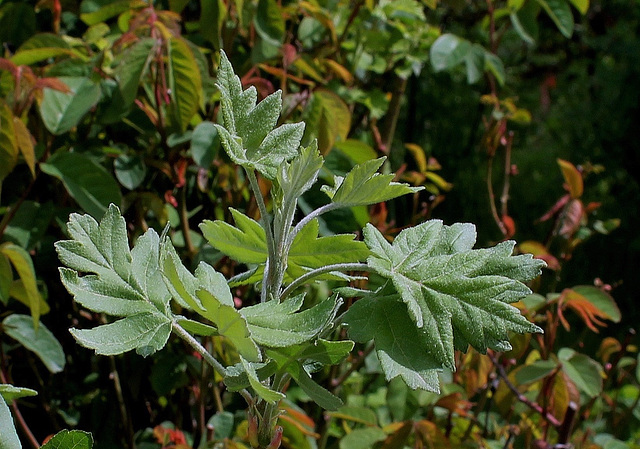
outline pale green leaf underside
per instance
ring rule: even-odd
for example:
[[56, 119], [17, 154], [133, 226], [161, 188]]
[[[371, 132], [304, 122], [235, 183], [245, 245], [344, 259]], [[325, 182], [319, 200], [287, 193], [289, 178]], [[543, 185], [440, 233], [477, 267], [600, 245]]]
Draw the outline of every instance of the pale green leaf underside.
[[294, 298], [289, 299], [282, 303], [271, 301], [244, 308], [240, 311], [246, 319], [253, 339], [260, 344], [268, 347], [279, 348], [300, 344], [313, 339], [328, 326], [331, 324], [342, 301], [335, 296], [328, 298], [311, 308], [300, 312], [296, 312], [302, 304], [303, 296], [301, 295]]
[[21, 387], [17, 387], [10, 384], [0, 384], [0, 396], [6, 401], [12, 401], [24, 397], [36, 396], [38, 394], [37, 391], [27, 388]]
[[[71, 333], [81, 345], [94, 350], [99, 354], [112, 355], [135, 349], [141, 355], [150, 355], [165, 346], [171, 331], [171, 312], [169, 308], [170, 295], [163, 282], [159, 267], [159, 236], [152, 228], [138, 239], [133, 250], [129, 249], [125, 222], [116, 206], [111, 205], [99, 225], [91, 216], [71, 214], [68, 224], [68, 232], [72, 240], [56, 242], [56, 247], [60, 260], [70, 268], [60, 268], [62, 282], [78, 303], [92, 311], [125, 318], [118, 321], [88, 330], [71, 329]], [[78, 272], [91, 274], [80, 276]]]
[[[342, 234], [322, 237], [318, 237], [319, 229], [319, 224], [317, 220], [312, 220], [296, 235], [289, 251], [285, 276], [285, 281], [290, 282], [313, 269], [336, 263], [350, 263], [364, 261], [370, 253], [365, 244], [359, 241], [354, 240], [355, 234]], [[200, 227], [204, 235], [212, 246], [238, 262], [250, 264], [264, 264], [267, 258], [267, 246], [265, 233], [259, 223], [236, 210], [230, 209], [235, 221], [236, 227], [220, 220], [212, 221], [205, 220]], [[262, 267], [249, 278], [248, 282], [259, 279], [262, 273]]]
[[0, 449], [22, 449], [22, 446], [18, 437], [10, 410], [4, 399], [0, 396]]
[[241, 362], [244, 369], [248, 377], [248, 380], [251, 386], [258, 395], [264, 400], [269, 403], [275, 403], [284, 398], [284, 394], [273, 390], [261, 383], [252, 364], [251, 364], [241, 357]]

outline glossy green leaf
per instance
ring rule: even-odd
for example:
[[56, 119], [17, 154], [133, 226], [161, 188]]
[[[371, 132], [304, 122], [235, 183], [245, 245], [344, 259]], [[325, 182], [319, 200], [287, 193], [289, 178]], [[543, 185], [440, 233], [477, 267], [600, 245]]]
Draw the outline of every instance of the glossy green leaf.
[[90, 26], [107, 20], [133, 8], [138, 7], [145, 6], [145, 2], [138, 0], [115, 0], [117, 1], [110, 2], [99, 8], [93, 11], [80, 14], [80, 18], [86, 25]]
[[107, 170], [83, 154], [60, 152], [49, 158], [46, 163], [40, 165], [42, 171], [61, 180], [70, 194], [86, 212], [97, 218], [105, 214], [110, 203], [120, 204], [122, 200], [120, 189], [116, 181]]
[[462, 63], [471, 49], [471, 45], [469, 41], [463, 39], [455, 35], [446, 33], [440, 36], [432, 45], [430, 51], [430, 59], [432, 67], [436, 72], [452, 69]]
[[258, 0], [258, 4], [254, 19], [255, 28], [262, 39], [275, 46], [280, 46], [284, 40], [285, 30], [285, 22], [281, 11], [276, 0]]
[[6, 334], [20, 343], [26, 348], [36, 354], [45, 365], [50, 372], [55, 373], [61, 372], [65, 366], [65, 355], [61, 345], [51, 332], [41, 322], [35, 330], [31, 317], [26, 315], [12, 314], [3, 320], [3, 327]]
[[36, 274], [30, 254], [22, 248], [12, 243], [5, 243], [0, 246], [0, 254], [4, 255], [11, 263], [22, 283], [28, 306], [31, 312], [34, 327], [36, 327], [41, 314], [40, 306], [42, 299], [36, 283]]
[[25, 2], [3, 2], [0, 8], [0, 42], [11, 43], [18, 46], [35, 34], [37, 27], [35, 9], [32, 4]]
[[58, 135], [65, 133], [77, 126], [85, 115], [97, 104], [101, 97], [101, 92], [100, 85], [93, 82], [91, 79], [83, 77], [61, 77], [58, 79], [69, 87], [70, 92], [66, 93], [47, 88], [44, 89], [42, 101], [39, 104], [41, 117], [47, 129], [53, 134]]
[[2, 181], [13, 169], [17, 162], [19, 150], [13, 125], [13, 115], [10, 108], [8, 106], [4, 101], [0, 100], [0, 181]]
[[387, 436], [385, 432], [380, 427], [369, 427], [365, 428], [359, 428], [352, 431], [341, 439], [339, 445], [339, 449], [372, 449], [376, 443], [385, 440]]
[[555, 24], [560, 32], [568, 39], [572, 36], [574, 28], [574, 21], [572, 12], [568, 0], [536, 0], [537, 2], [547, 14]]
[[35, 396], [38, 394], [35, 390], [27, 388], [22, 387], [18, 387], [8, 384], [0, 384], [0, 395], [4, 400], [8, 402], [24, 397], [30, 397]]
[[344, 100], [334, 92], [327, 89], [316, 89], [311, 98], [308, 109], [306, 113], [306, 120], [308, 128], [305, 139], [312, 137], [317, 137], [319, 150], [323, 154], [327, 154], [334, 146], [337, 141], [346, 141], [351, 127], [351, 112]]
[[200, 32], [204, 39], [213, 44], [214, 48], [219, 49], [222, 47], [222, 39], [221, 34], [223, 26], [227, 13], [227, 7], [223, 0], [201, 0], [200, 3], [201, 7], [200, 20], [199, 22]]
[[22, 449], [22, 446], [17, 434], [10, 409], [4, 399], [0, 395], [0, 449]]
[[562, 365], [563, 370], [580, 391], [592, 398], [602, 394], [604, 371], [600, 364], [586, 355], [578, 353], [569, 348], [561, 348], [558, 352], [558, 358]]
[[102, 113], [101, 118], [105, 123], [111, 123], [119, 120], [127, 114], [135, 99], [140, 85], [152, 59], [155, 55], [157, 42], [151, 38], [143, 38], [134, 43], [121, 54], [118, 59], [118, 64], [114, 71], [114, 77], [117, 83], [117, 89], [115, 90], [111, 99], [106, 105], [105, 109]]
[[147, 170], [142, 158], [137, 155], [123, 154], [114, 160], [114, 169], [116, 177], [121, 184], [129, 190], [133, 190], [140, 186], [144, 180]]
[[541, 332], [540, 328], [526, 320], [511, 303], [530, 293], [529, 289], [523, 282], [538, 276], [545, 263], [528, 255], [511, 256], [516, 242], [502, 242], [493, 248], [472, 250], [476, 237], [474, 225], [461, 223], [446, 227], [439, 220], [431, 220], [419, 225], [402, 231], [391, 245], [377, 229], [368, 224], [364, 231], [365, 241], [373, 253], [367, 263], [380, 275], [389, 279], [407, 307], [410, 317], [429, 349], [429, 355], [444, 366], [454, 370], [454, 347], [465, 351], [469, 344], [482, 353], [489, 348], [499, 351], [509, 350], [508, 332]]
[[53, 202], [41, 203], [27, 200], [23, 202], [6, 228], [4, 235], [7, 240], [16, 244], [29, 251], [37, 245], [45, 234], [50, 223], [53, 218], [55, 208]]
[[554, 360], [545, 360], [539, 359], [530, 364], [522, 366], [516, 371], [515, 378], [518, 385], [526, 385], [537, 381], [546, 377], [554, 371], [559, 366]]
[[168, 81], [171, 91], [171, 97], [174, 113], [181, 131], [185, 131], [193, 116], [197, 112], [202, 94], [202, 79], [199, 68], [191, 48], [182, 38], [173, 38], [170, 40], [168, 66]]
[[39, 33], [34, 35], [24, 42], [11, 58], [12, 62], [17, 65], [31, 65], [35, 63], [59, 56], [79, 57], [80, 55], [77, 51], [73, 50], [69, 44], [60, 36], [50, 33]]
[[584, 16], [587, 12], [589, 8], [590, 2], [590, 0], [569, 0], [572, 5]]
[[406, 194], [423, 190], [423, 187], [412, 187], [406, 184], [402, 183], [393, 182], [394, 174], [384, 175], [376, 172], [384, 162], [385, 158], [379, 158], [355, 166], [344, 178], [336, 176], [333, 187], [323, 186], [322, 191], [326, 193], [331, 199], [333, 203], [337, 203], [344, 207], [348, 207], [373, 204], [386, 201]]
[[271, 301], [240, 309], [240, 313], [246, 318], [253, 339], [260, 344], [268, 347], [281, 348], [306, 342], [316, 337], [325, 329], [331, 325], [342, 302], [337, 296], [330, 297], [311, 308], [300, 312], [296, 312], [302, 306], [303, 296], [301, 295], [279, 303]]
[[41, 447], [41, 449], [92, 449], [93, 445], [93, 438], [90, 433], [78, 430], [62, 430], [52, 437], [46, 444]]
[[[99, 354], [114, 355], [134, 349], [139, 353], [146, 356], [160, 349], [165, 345], [171, 331], [171, 314], [169, 303], [171, 297], [162, 280], [159, 263], [160, 242], [157, 233], [151, 228], [138, 240], [132, 251], [129, 247], [125, 222], [116, 206], [111, 205], [99, 224], [89, 215], [72, 214], [67, 225], [69, 236], [73, 239], [56, 242], [56, 249], [61, 262], [70, 268], [60, 268], [62, 282], [79, 304], [96, 312], [125, 317], [124, 319], [89, 330], [71, 329], [72, 333], [81, 345], [93, 349]], [[80, 276], [78, 272], [87, 274]]]
[[208, 169], [217, 155], [220, 147], [220, 138], [214, 124], [208, 121], [203, 121], [194, 128], [191, 138], [191, 143], [190, 150], [193, 158], [197, 165], [203, 168]]

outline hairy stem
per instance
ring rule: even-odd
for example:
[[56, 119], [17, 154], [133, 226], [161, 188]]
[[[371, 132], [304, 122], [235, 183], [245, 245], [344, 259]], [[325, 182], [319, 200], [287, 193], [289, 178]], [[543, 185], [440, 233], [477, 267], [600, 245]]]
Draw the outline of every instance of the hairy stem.
[[274, 287], [273, 282], [277, 272], [280, 261], [277, 259], [277, 255], [275, 251], [275, 246], [273, 232], [262, 193], [259, 187], [258, 181], [254, 171], [250, 169], [245, 169], [251, 188], [255, 197], [261, 216], [262, 227], [264, 228], [267, 242], [268, 258], [266, 263], [261, 295], [261, 302], [268, 301], [270, 294], [277, 298], [277, 292], [272, 291]]
[[374, 270], [365, 263], [340, 263], [338, 264], [333, 264], [318, 268], [308, 272], [296, 279], [289, 285], [285, 288], [280, 297], [281, 300], [286, 299], [294, 290], [313, 278], [326, 273], [338, 271], [342, 272], [353, 271], [372, 271]]
[[314, 219], [325, 213], [339, 208], [344, 206], [337, 203], [329, 203], [316, 209], [303, 218], [294, 228], [289, 234], [287, 240], [287, 245], [290, 246], [293, 241], [295, 237], [300, 231], [305, 226]]
[[[191, 346], [194, 350], [200, 354], [203, 358], [216, 372], [222, 376], [225, 374], [225, 367], [210, 354], [203, 345], [181, 326], [175, 321], [172, 324], [172, 330], [181, 338]], [[253, 403], [253, 399], [250, 393], [245, 388], [239, 392], [251, 406]]]

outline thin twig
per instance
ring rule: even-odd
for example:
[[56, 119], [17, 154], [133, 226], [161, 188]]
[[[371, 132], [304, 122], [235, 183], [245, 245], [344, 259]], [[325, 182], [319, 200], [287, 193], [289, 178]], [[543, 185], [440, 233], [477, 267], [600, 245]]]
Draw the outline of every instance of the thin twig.
[[496, 223], [503, 235], [507, 236], [507, 231], [505, 226], [498, 214], [497, 208], [495, 202], [495, 196], [493, 188], [492, 179], [492, 167], [494, 158], [491, 155], [488, 159], [487, 168], [487, 188], [489, 196], [490, 202], [490, 206], [492, 215]]
[[245, 169], [252, 190], [261, 215], [262, 226], [266, 235], [268, 255], [267, 263], [265, 267], [265, 273], [262, 287], [261, 302], [267, 301], [270, 293], [276, 293], [269, 290], [273, 287], [272, 282], [278, 269], [277, 264], [278, 264], [273, 233], [263, 196], [262, 195], [255, 172], [251, 169]]
[[114, 356], [109, 356], [110, 367], [111, 369], [110, 377], [113, 381], [115, 391], [123, 426], [126, 433], [127, 443], [130, 448], [134, 448], [134, 439], [133, 430], [128, 415], [121, 384]]
[[179, 207], [180, 223], [187, 252], [190, 258], [193, 257], [196, 252], [195, 248], [192, 241], [190, 234], [190, 228], [186, 203], [186, 190], [187, 186], [185, 185], [180, 188]]
[[517, 388], [508, 378], [508, 376], [503, 366], [498, 361], [494, 355], [488, 353], [488, 356], [496, 369], [500, 378], [504, 381], [505, 385], [509, 388], [519, 401], [523, 403], [538, 413], [542, 415], [545, 420], [558, 429], [562, 425], [561, 421], [549, 412], [544, 410], [539, 404], [530, 400], [520, 392]]
[[[9, 404], [15, 418], [18, 423], [21, 430], [28, 440], [31, 446], [35, 449], [39, 449], [40, 445], [38, 441], [32, 432], [21, 413], [18, 406], [17, 402], [14, 400]], [[4, 372], [4, 366], [0, 371], [0, 381], [4, 384], [11, 384]], [[4, 362], [4, 356], [3, 359]]]
[[305, 226], [311, 221], [316, 218], [323, 214], [336, 209], [343, 207], [338, 203], [329, 203], [324, 205], [319, 208], [314, 210], [304, 217], [294, 228], [289, 234], [287, 241], [287, 244], [290, 245], [293, 241], [295, 237], [300, 231]]
[[280, 296], [280, 300], [286, 299], [294, 290], [313, 278], [326, 273], [338, 271], [342, 272], [351, 271], [372, 271], [373, 269], [364, 263], [342, 263], [340, 264], [333, 264], [318, 268], [308, 272], [296, 279], [289, 285], [284, 290]]
[[509, 131], [507, 139], [507, 143], [505, 147], [504, 177], [504, 181], [502, 194], [500, 199], [501, 203], [501, 212], [503, 217], [508, 216], [508, 206], [510, 183], [510, 179], [512, 171], [511, 168], [511, 157], [512, 147], [514, 135], [513, 131]]

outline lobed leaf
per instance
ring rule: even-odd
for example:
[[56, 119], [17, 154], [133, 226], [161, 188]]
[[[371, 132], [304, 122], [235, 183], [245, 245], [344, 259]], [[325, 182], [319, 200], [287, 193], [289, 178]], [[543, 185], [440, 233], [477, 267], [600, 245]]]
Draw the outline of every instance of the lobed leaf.
[[[345, 314], [345, 320], [350, 326], [349, 335], [358, 342], [374, 338], [383, 369], [388, 378], [400, 375], [412, 387], [433, 389], [435, 381], [431, 370], [443, 367], [454, 369], [454, 347], [464, 351], [470, 345], [483, 354], [489, 348], [500, 351], [509, 350], [508, 332], [541, 332], [540, 328], [526, 320], [511, 303], [530, 293], [524, 282], [539, 275], [544, 262], [527, 255], [512, 256], [515, 242], [503, 242], [492, 248], [474, 250], [475, 228], [469, 224], [443, 225], [439, 220], [432, 220], [402, 231], [391, 245], [377, 229], [370, 225], [364, 229], [365, 241], [373, 253], [367, 262], [377, 273], [391, 281], [385, 288], [359, 301]], [[406, 304], [406, 312], [398, 308], [398, 300]], [[422, 365], [416, 367], [416, 357], [420, 352]], [[411, 357], [406, 357], [405, 350], [418, 351]], [[394, 343], [403, 336], [408, 345]]]
[[[313, 269], [336, 263], [349, 263], [363, 261], [368, 257], [369, 251], [364, 243], [354, 240], [355, 234], [342, 234], [322, 237], [318, 237], [319, 231], [319, 224], [317, 220], [312, 220], [295, 237], [290, 248], [287, 260], [286, 281], [290, 282]], [[259, 223], [236, 210], [230, 209], [235, 221], [236, 227], [220, 220], [212, 221], [205, 220], [200, 227], [204, 235], [212, 246], [238, 262], [250, 264], [264, 264], [267, 259], [267, 246], [265, 233]], [[259, 279], [262, 274], [262, 266], [246, 281], [251, 282]], [[334, 278], [328, 275], [324, 278]]]
[[257, 105], [257, 93], [255, 88], [251, 87], [243, 91], [239, 77], [235, 73], [225, 53], [221, 51], [221, 59], [218, 71], [218, 85], [221, 95], [221, 109], [223, 126], [215, 125], [220, 137], [222, 146], [234, 162], [248, 169], [255, 169], [273, 181], [277, 175], [278, 167], [298, 154], [298, 148], [303, 135], [304, 123], [288, 124], [275, 128], [282, 106], [281, 92], [278, 91], [270, 95]]
[[392, 182], [394, 174], [384, 175], [376, 172], [384, 164], [385, 157], [368, 161], [357, 165], [343, 178], [335, 176], [335, 187], [323, 186], [321, 190], [328, 195], [333, 203], [337, 203], [342, 207], [349, 207], [374, 204], [392, 199], [402, 195], [423, 190], [423, 187], [411, 187], [407, 184]]
[[331, 325], [342, 302], [337, 296], [328, 298], [311, 308], [301, 312], [297, 312], [302, 305], [304, 298], [303, 294], [280, 303], [270, 301], [241, 309], [240, 313], [244, 316], [247, 321], [253, 339], [261, 345], [274, 348], [281, 348], [299, 344], [310, 341]]
[[[125, 220], [117, 207], [112, 204], [99, 224], [89, 215], [71, 214], [67, 227], [71, 240], [57, 242], [55, 246], [60, 259], [68, 268], [60, 268], [62, 282], [78, 303], [91, 310], [125, 318], [88, 330], [71, 329], [71, 333], [81, 345], [94, 350], [99, 354], [112, 355], [135, 349], [139, 353], [146, 356], [160, 350], [166, 343], [171, 332], [172, 315], [169, 305], [171, 295], [162, 282], [161, 269], [159, 264], [160, 250], [160, 238], [154, 230], [150, 229], [138, 239], [133, 250], [129, 249]], [[79, 272], [88, 274], [80, 276]]]

